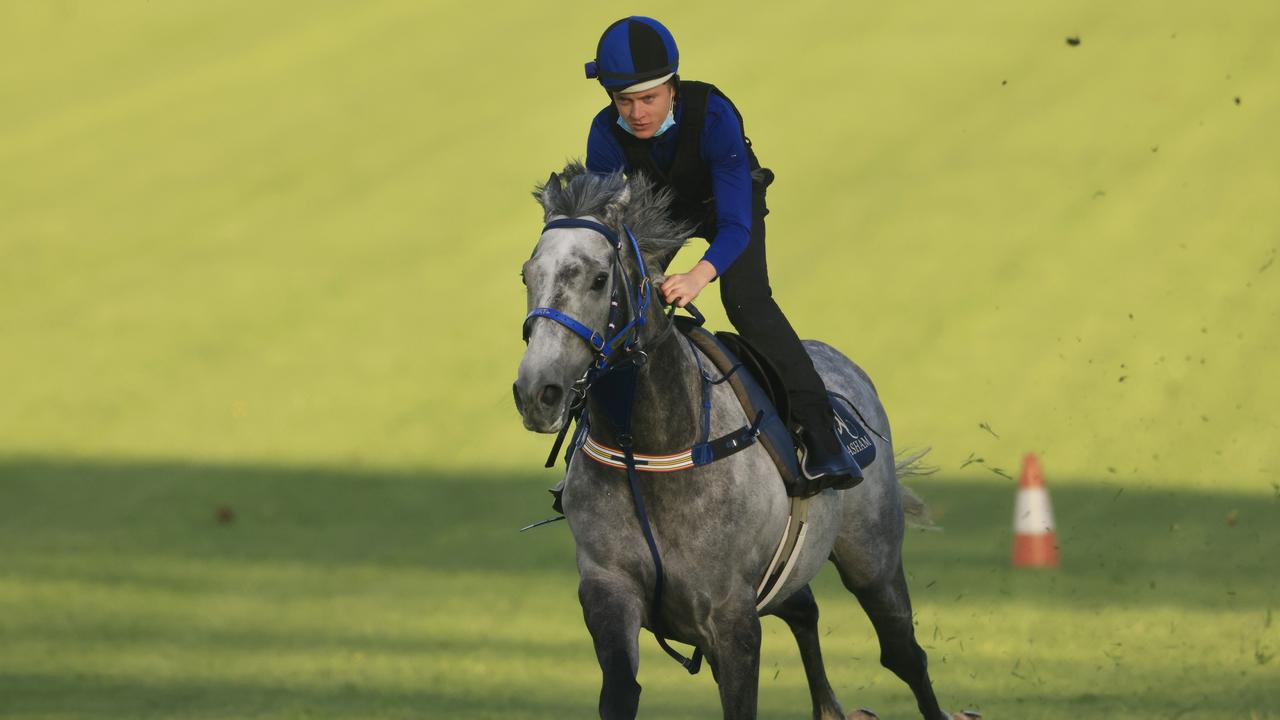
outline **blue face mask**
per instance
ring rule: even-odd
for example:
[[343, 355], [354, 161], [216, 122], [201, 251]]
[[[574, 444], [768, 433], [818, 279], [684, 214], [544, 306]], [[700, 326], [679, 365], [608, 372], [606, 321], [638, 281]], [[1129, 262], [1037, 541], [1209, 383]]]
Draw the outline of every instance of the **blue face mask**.
[[[669, 112], [658, 130], [655, 132], [654, 137], [660, 136], [669, 129], [676, 124], [674, 118], [674, 107]], [[616, 123], [628, 133], [634, 136], [634, 132], [620, 114]]]

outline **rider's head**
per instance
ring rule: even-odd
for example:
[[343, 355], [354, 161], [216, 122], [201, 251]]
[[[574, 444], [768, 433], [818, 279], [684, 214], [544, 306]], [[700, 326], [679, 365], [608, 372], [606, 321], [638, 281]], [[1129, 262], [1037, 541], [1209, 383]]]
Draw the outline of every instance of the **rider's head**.
[[636, 136], [643, 139], [651, 137], [660, 130], [671, 113], [675, 95], [679, 57], [677, 46], [670, 32], [658, 21], [648, 17], [632, 16], [618, 21], [606, 28], [599, 41], [595, 60], [586, 63], [587, 78], [596, 78], [609, 93], [621, 115]]

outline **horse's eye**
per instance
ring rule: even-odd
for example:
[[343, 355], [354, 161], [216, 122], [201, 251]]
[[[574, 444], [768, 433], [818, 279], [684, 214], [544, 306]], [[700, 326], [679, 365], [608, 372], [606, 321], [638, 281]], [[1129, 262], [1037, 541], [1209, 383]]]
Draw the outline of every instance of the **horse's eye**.
[[608, 275], [605, 273], [599, 273], [595, 278], [592, 286], [592, 290], [598, 291], [603, 289], [608, 279]]

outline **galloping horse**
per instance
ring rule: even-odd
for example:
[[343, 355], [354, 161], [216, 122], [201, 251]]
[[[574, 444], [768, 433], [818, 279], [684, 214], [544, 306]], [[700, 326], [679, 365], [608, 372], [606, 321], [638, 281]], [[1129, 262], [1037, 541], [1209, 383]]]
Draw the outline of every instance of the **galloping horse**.
[[[725, 718], [756, 718], [762, 615], [775, 615], [787, 623], [799, 646], [812, 698], [814, 719], [846, 720], [826, 676], [817, 633], [818, 608], [808, 584], [828, 558], [871, 619], [880, 642], [882, 664], [907, 683], [927, 720], [967, 717], [941, 711], [929, 680], [926, 655], [914, 638], [911, 606], [901, 560], [905, 513], [923, 513], [923, 503], [898, 483], [886, 414], [866, 373], [838, 351], [818, 341], [804, 343], [828, 389], [849, 398], [881, 436], [875, 440], [880, 461], [863, 470], [865, 479], [853, 490], [826, 490], [808, 501], [806, 538], [781, 589], [758, 609], [758, 588], [788, 527], [790, 502], [773, 461], [758, 443], [713, 462], [662, 473], [627, 471], [574, 453], [566, 474], [561, 505], [576, 542], [580, 601], [603, 675], [598, 711], [603, 718], [635, 718], [641, 689], [637, 682], [639, 629], [696, 646], [704, 653], [718, 685]], [[721, 436], [751, 423], [729, 385], [704, 383], [703, 363], [651, 296], [660, 278], [650, 272], [666, 267], [690, 232], [667, 219], [668, 193], [656, 191], [643, 177], [589, 175], [580, 164], [573, 163], [534, 190], [548, 223], [522, 273], [530, 311], [524, 327], [527, 346], [513, 391], [526, 429], [543, 433], [561, 432], [578, 403], [587, 407], [591, 438], [599, 447], [624, 448], [624, 455], [675, 456], [695, 443], [708, 416], [710, 436]], [[617, 416], [622, 403], [627, 427], [597, 420]], [[710, 400], [710, 415], [704, 413], [703, 392]], [[875, 717], [867, 711], [857, 711], [848, 717]]]

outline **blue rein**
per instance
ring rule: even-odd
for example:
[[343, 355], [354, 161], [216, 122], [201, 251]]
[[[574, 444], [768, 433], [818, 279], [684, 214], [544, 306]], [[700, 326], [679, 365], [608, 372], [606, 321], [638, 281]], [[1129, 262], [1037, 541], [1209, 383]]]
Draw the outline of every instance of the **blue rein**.
[[[659, 618], [665, 581], [663, 565], [641, 493], [631, 433], [631, 402], [634, 395], [636, 374], [645, 357], [642, 351], [634, 355], [634, 359], [620, 367], [612, 364], [614, 354], [620, 346], [629, 353], [638, 349], [641, 328], [645, 325], [651, 297], [651, 284], [637, 240], [626, 224], [622, 228], [638, 263], [640, 282], [633, 298], [622, 258], [624, 243], [617, 233], [604, 224], [585, 218], [563, 218], [547, 222], [542, 231], [569, 228], [589, 229], [605, 237], [614, 251], [614, 278], [607, 329], [600, 333], [562, 311], [549, 307], [536, 307], [525, 317], [522, 336], [528, 343], [534, 319], [547, 318], [568, 329], [588, 344], [596, 352], [596, 359], [579, 382], [583, 387], [578, 397], [581, 401], [594, 381], [617, 369], [627, 368], [608, 383], [616, 389], [615, 408], [624, 408], [611, 418], [619, 432], [619, 443], [624, 454], [627, 474], [639, 523], [655, 566], [655, 579], [653, 609], [653, 633], [660, 647], [691, 674], [696, 674], [701, 668], [702, 650], [696, 647], [689, 659], [670, 646], [660, 631]], [[572, 406], [548, 459], [546, 467], [552, 467], [568, 428], [583, 406]], [[630, 319], [621, 329], [614, 330], [619, 302], [619, 284], [626, 286]], [[705, 412], [709, 410], [709, 401], [704, 397]], [[696, 313], [689, 304], [687, 308]]]

